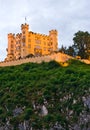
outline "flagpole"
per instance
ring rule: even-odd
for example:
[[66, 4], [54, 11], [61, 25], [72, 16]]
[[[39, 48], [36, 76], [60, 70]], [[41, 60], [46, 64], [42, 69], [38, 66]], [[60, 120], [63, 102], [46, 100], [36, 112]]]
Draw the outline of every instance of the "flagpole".
[[27, 19], [25, 16], [25, 24], [27, 20]]

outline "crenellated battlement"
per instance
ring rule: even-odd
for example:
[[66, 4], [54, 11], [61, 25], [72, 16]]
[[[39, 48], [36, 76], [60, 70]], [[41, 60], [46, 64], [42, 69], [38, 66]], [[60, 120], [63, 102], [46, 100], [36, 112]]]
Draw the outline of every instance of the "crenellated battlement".
[[25, 23], [26, 24], [21, 24], [21, 30], [25, 29], [26, 27], [27, 31], [29, 29], [29, 25]]
[[36, 36], [45, 37], [50, 37], [48, 35], [44, 34], [37, 33], [30, 31], [29, 34], [32, 34]]
[[59, 35], [58, 34], [57, 30], [50, 30], [49, 32], [50, 36], [51, 34], [55, 35]]
[[8, 38], [12, 38], [16, 36], [14, 35], [16, 34], [10, 33], [8, 34]]

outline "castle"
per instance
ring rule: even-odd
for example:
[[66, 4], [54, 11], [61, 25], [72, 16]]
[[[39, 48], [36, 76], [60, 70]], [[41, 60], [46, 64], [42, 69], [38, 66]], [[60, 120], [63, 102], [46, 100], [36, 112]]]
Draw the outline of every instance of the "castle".
[[[53, 30], [49, 31], [49, 35], [47, 35], [31, 32], [33, 31], [29, 31], [29, 25], [25, 23], [21, 25], [21, 33], [16, 34], [16, 35], [11, 33], [9, 34], [8, 35], [8, 48], [6, 49], [7, 51], [7, 56], [4, 61], [1, 61], [0, 63], [0, 67], [10, 66], [14, 66], [22, 64], [31, 62], [36, 63], [40, 63], [44, 61], [45, 62], [49, 62], [53, 60], [60, 63], [61, 65], [66, 66], [68, 65], [67, 62], [70, 59], [75, 59], [75, 58], [63, 53], [59, 52], [58, 49], [58, 34], [57, 30]], [[87, 64], [90, 64], [90, 60], [87, 60], [83, 59], [79, 61], [81, 61]]]
[[21, 25], [21, 31], [20, 35], [19, 33], [15, 35], [16, 34], [9, 33], [8, 36], [8, 48], [6, 49], [7, 51], [7, 56], [5, 60], [6, 61], [10, 61], [31, 56], [40, 56], [52, 54], [52, 52], [53, 52], [57, 51], [58, 47], [58, 34], [57, 30], [53, 30], [49, 31], [49, 35], [47, 35], [31, 32], [33, 31], [29, 31], [29, 25], [26, 23]]

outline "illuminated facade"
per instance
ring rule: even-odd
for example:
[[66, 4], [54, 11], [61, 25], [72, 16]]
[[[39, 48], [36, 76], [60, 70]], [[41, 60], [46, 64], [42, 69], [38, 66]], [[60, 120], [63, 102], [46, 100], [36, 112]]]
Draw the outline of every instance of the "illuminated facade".
[[27, 57], [27, 56], [31, 55], [38, 56], [51, 54], [52, 52], [57, 51], [58, 47], [58, 32], [55, 30], [53, 30], [49, 31], [49, 35], [45, 35], [37, 33], [35, 33], [31, 31], [29, 31], [29, 25], [25, 23], [21, 25], [21, 31], [20, 35], [19, 33], [15, 35], [15, 34], [10, 33], [9, 35], [8, 33], [8, 43], [7, 54], [7, 58], [5, 60], [7, 61], [14, 60]]

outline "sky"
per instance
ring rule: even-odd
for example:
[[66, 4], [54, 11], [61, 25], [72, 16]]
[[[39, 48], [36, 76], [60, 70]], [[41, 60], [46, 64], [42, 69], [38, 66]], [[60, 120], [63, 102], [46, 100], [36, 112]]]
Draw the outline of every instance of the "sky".
[[31, 31], [48, 35], [49, 30], [56, 29], [58, 32], [58, 47], [60, 48], [62, 45], [67, 47], [73, 44], [73, 40], [74, 34], [80, 30], [81, 31], [86, 31], [90, 32], [90, 0], [0, 0], [0, 61], [3, 61], [7, 55], [6, 50], [8, 44], [7, 35], [9, 33], [21, 33], [21, 24], [25, 23], [25, 16], [26, 18], [26, 22], [29, 24], [30, 28]]

